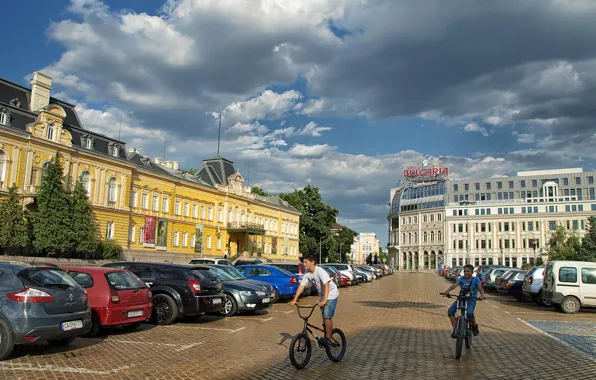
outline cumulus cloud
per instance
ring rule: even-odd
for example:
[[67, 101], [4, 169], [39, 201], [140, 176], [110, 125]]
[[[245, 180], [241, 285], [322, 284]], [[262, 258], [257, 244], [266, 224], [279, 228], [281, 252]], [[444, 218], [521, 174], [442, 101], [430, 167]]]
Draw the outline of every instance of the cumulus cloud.
[[484, 136], [488, 136], [488, 132], [485, 128], [480, 126], [476, 123], [472, 122], [465, 125], [464, 130], [466, 132], [479, 133], [483, 135]]

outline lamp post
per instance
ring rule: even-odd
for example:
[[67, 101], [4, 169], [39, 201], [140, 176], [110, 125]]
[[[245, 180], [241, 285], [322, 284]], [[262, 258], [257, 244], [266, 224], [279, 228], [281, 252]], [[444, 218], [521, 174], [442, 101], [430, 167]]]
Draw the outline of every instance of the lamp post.
[[531, 246], [533, 249], [533, 265], [536, 265], [536, 238], [532, 238], [530, 241]]

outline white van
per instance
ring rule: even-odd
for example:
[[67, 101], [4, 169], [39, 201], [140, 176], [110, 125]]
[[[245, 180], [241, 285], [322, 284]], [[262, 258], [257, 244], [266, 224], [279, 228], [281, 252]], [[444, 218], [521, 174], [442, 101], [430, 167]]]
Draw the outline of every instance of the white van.
[[596, 307], [596, 262], [570, 261], [551, 261], [546, 266], [543, 284], [543, 297], [551, 301], [554, 306], [566, 313], [576, 313], [582, 307]]
[[206, 265], [213, 264], [226, 265], [233, 266], [233, 265], [229, 260], [225, 259], [202, 258], [196, 258], [190, 260], [189, 264], [194, 265], [199, 265], [203, 264]]

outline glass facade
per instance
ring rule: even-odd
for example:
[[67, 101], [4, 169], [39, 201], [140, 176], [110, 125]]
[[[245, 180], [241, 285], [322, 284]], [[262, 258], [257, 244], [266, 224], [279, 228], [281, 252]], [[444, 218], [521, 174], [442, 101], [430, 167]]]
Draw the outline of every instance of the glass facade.
[[[446, 184], [443, 182], [414, 187], [407, 187], [401, 191], [397, 191], [392, 199], [391, 210], [392, 215], [400, 212], [401, 211], [407, 211], [424, 209], [428, 208], [445, 207], [445, 200], [424, 202], [422, 198], [437, 196], [444, 196], [446, 189]], [[419, 199], [422, 201], [412, 204], [402, 205], [400, 201], [410, 200]]]

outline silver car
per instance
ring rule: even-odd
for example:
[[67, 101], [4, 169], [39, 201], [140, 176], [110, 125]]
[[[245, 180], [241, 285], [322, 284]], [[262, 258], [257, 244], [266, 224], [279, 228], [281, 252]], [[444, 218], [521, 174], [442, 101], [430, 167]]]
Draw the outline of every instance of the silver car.
[[14, 345], [45, 341], [54, 346], [65, 346], [73, 342], [76, 336], [83, 334], [90, 328], [91, 320], [91, 312], [85, 290], [80, 286], [63, 270], [55, 267], [43, 266], [34, 266], [23, 263], [5, 262], [0, 262], [0, 360], [4, 359], [9, 356], [13, 349]]
[[524, 295], [530, 298], [539, 305], [544, 306], [551, 306], [550, 300], [544, 299], [542, 291], [543, 285], [544, 273], [545, 267], [534, 267], [528, 271], [525, 275], [524, 280], [522, 287], [522, 291]]
[[350, 284], [350, 285], [354, 285], [357, 284], [357, 280], [354, 271], [353, 266], [350, 264], [336, 263], [324, 263], [326, 264], [321, 264], [321, 266], [329, 266], [333, 267], [338, 270], [341, 274], [347, 277]]

